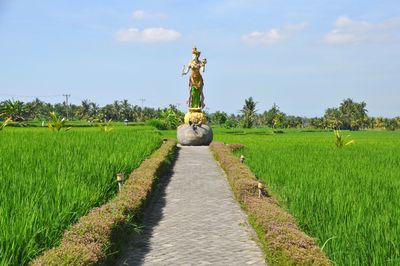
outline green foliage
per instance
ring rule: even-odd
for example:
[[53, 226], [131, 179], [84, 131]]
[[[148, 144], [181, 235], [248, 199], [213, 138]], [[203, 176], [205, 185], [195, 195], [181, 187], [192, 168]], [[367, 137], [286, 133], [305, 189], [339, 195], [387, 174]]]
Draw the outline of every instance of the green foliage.
[[278, 128], [282, 127], [284, 120], [284, 116], [285, 116], [282, 112], [278, 112], [273, 119], [273, 128]]
[[341, 104], [339, 108], [339, 110], [341, 114], [341, 118], [343, 126], [341, 127], [344, 129], [357, 130], [364, 126], [364, 122], [367, 117], [366, 103], [364, 102], [358, 103], [349, 98], [349, 99], [344, 100]]
[[286, 119], [286, 115], [282, 112], [280, 110], [278, 106], [274, 103], [272, 107], [267, 111], [264, 112], [261, 117], [261, 123], [270, 127], [277, 128], [283, 127], [284, 124]]
[[22, 102], [18, 100], [8, 100], [4, 102], [1, 104], [0, 116], [6, 117], [10, 117], [13, 121], [20, 121], [24, 120], [24, 116], [26, 112], [26, 107], [23, 102]]
[[151, 119], [146, 121], [146, 125], [154, 127], [160, 130], [167, 130], [167, 129], [164, 123], [159, 119]]
[[62, 131], [58, 134], [53, 134], [47, 130], [39, 128], [10, 128], [2, 137], [0, 170], [0, 265], [27, 265], [29, 261], [44, 250], [57, 244], [64, 231], [81, 216], [87, 213], [90, 209], [103, 203], [113, 197], [117, 191], [117, 186], [115, 182], [115, 174], [119, 172], [129, 173], [163, 143], [157, 131], [119, 127], [114, 130], [112, 134], [104, 134], [96, 128], [84, 128], [66, 133]]
[[376, 117], [374, 121], [374, 127], [377, 128], [382, 129], [380, 128], [385, 128], [385, 119], [382, 117]]
[[256, 104], [258, 103], [254, 102], [254, 101], [252, 97], [249, 98], [245, 100], [245, 104], [242, 109], [241, 112], [243, 116], [241, 122], [241, 126], [244, 128], [249, 128], [253, 127], [256, 117]]
[[[227, 114], [221, 111], [213, 113], [209, 113], [203, 110], [209, 122], [215, 125], [223, 125], [227, 128], [237, 127], [241, 126], [247, 128], [265, 126], [276, 128], [301, 128], [306, 127], [323, 129], [327, 128], [334, 129], [347, 129], [354, 130], [370, 128], [380, 128], [390, 130], [400, 129], [399, 117], [395, 119], [395, 123], [392, 119], [367, 117], [366, 102], [357, 103], [350, 99], [343, 100], [339, 107], [326, 109], [324, 117], [319, 117], [311, 118], [288, 115], [281, 111], [278, 106], [274, 103], [272, 107], [261, 114], [257, 114], [256, 107], [256, 103], [251, 97], [245, 100], [245, 104], [241, 111], [241, 115]], [[17, 100], [8, 100], [0, 102], [0, 116], [7, 117], [11, 117], [15, 122], [37, 120], [41, 122], [50, 118], [49, 113], [54, 112], [61, 117], [67, 117], [70, 121], [77, 120], [84, 120], [90, 123], [96, 120], [104, 120], [123, 121], [126, 119], [133, 122], [143, 122], [153, 119], [161, 119], [165, 114], [166, 110], [171, 108], [178, 116], [181, 121], [184, 114], [175, 107], [171, 105], [166, 109], [158, 109], [135, 105], [130, 104], [126, 99], [119, 101], [117, 100], [110, 104], [101, 107], [96, 103], [89, 100], [84, 100], [78, 105], [73, 104], [68, 106], [64, 103], [58, 103], [54, 104], [46, 103], [38, 99], [34, 99], [33, 101], [25, 103]], [[157, 125], [158, 129], [173, 126], [169, 121], [161, 121], [166, 125], [161, 126]]]
[[399, 173], [400, 159], [400, 131], [361, 131], [352, 133], [352, 137], [357, 139], [358, 144], [338, 152], [335, 146], [329, 145], [332, 141], [332, 132], [303, 132], [295, 130], [286, 130], [286, 134], [278, 135], [264, 135], [250, 134], [255, 130], [244, 130], [249, 133], [242, 135], [226, 134], [231, 131], [214, 129], [214, 141], [220, 140], [230, 143], [241, 143], [247, 146], [237, 154], [246, 156], [246, 163], [257, 177], [265, 181], [272, 195], [275, 195], [297, 220], [303, 230], [317, 239], [318, 244], [321, 248], [325, 243], [324, 249], [333, 265], [398, 265], [400, 261], [400, 212], [399, 204], [400, 194], [400, 177]]
[[171, 106], [169, 108], [161, 112], [160, 116], [160, 120], [163, 125], [164, 128], [167, 129], [176, 129], [180, 123], [182, 123], [183, 118], [183, 114], [178, 110], [175, 108]]
[[[50, 130], [59, 132], [62, 128], [65, 128], [66, 120], [65, 118], [60, 119], [55, 112], [50, 112], [51, 121], [48, 123], [48, 127]], [[71, 127], [66, 128], [66, 132], [67, 131], [71, 129]]]
[[353, 101], [352, 99], [348, 98], [343, 101], [338, 108], [329, 108], [325, 111], [324, 120], [324, 126], [333, 129], [343, 129], [358, 130], [368, 126], [368, 118], [367, 114], [366, 103], [362, 102], [358, 103]]
[[342, 114], [341, 113], [338, 108], [329, 108], [325, 111], [324, 120], [325, 118], [325, 123], [328, 128], [335, 129], [339, 129], [343, 123], [341, 119]]
[[13, 120], [11, 118], [7, 118], [4, 122], [1, 123], [0, 127], [0, 131], [1, 131]]
[[397, 120], [394, 118], [392, 119], [387, 119], [385, 128], [390, 131], [394, 131], [397, 127], [398, 128]]
[[227, 114], [225, 112], [217, 111], [216, 112], [210, 115], [210, 121], [212, 124], [219, 125], [224, 125], [228, 118]]
[[349, 140], [347, 139], [351, 136], [349, 135], [348, 135], [345, 137], [344, 138], [339, 130], [335, 130], [334, 133], [334, 141], [337, 148], [343, 148], [345, 146], [350, 145], [355, 143], [355, 141], [353, 140]]
[[103, 132], [111, 132], [113, 130], [112, 123], [112, 119], [110, 119], [105, 123], [101, 123], [97, 124], [97, 127]]
[[224, 127], [227, 128], [236, 128], [238, 125], [238, 123], [236, 119], [236, 118], [232, 115], [228, 117], [224, 124]]

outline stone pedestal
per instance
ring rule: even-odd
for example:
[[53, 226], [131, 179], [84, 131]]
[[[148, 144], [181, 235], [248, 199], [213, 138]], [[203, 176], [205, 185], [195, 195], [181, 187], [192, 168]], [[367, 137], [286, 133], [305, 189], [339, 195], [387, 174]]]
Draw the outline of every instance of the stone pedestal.
[[213, 134], [212, 130], [209, 126], [205, 125], [199, 125], [197, 126], [193, 124], [191, 125], [187, 124], [183, 124], [178, 127], [177, 131], [177, 135], [178, 141], [181, 145], [186, 146], [196, 146], [209, 145], [211, 142], [213, 138]]

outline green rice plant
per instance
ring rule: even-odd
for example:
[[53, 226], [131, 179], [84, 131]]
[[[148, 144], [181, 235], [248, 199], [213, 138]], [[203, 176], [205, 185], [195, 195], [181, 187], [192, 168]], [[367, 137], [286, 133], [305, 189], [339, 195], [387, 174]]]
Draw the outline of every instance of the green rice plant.
[[118, 188], [115, 177], [115, 173], [129, 173], [136, 168], [156, 149], [162, 144], [162, 138], [157, 131], [139, 127], [132, 128], [122, 127], [115, 128], [112, 134], [104, 134], [94, 127], [77, 129], [69, 132], [61, 131], [57, 134], [53, 134], [49, 131], [38, 128], [10, 128], [1, 135], [0, 155], [0, 265], [26, 265], [35, 257], [45, 250], [59, 243], [65, 229], [75, 222], [92, 208], [101, 205], [116, 195]]
[[109, 119], [106, 123], [102, 124], [101, 123], [96, 125], [98, 126], [96, 127], [101, 128], [99, 129], [103, 132], [111, 132], [113, 130], [112, 123], [112, 119]]
[[[60, 119], [55, 112], [50, 112], [51, 121], [48, 124], [48, 128], [52, 130], [52, 131], [56, 131], [58, 132], [63, 128], [64, 128], [66, 123], [66, 119], [64, 118]], [[71, 127], [66, 128], [66, 132], [67, 131], [71, 129]]]
[[348, 135], [345, 137], [344, 138], [339, 130], [335, 130], [334, 133], [334, 141], [337, 148], [343, 148], [345, 146], [350, 145], [355, 143], [355, 141], [353, 140], [349, 140], [347, 139], [351, 136], [349, 135]]
[[227, 130], [214, 128], [214, 139], [230, 143], [241, 143], [247, 146], [237, 153], [237, 157], [243, 154], [246, 158], [246, 163], [257, 177], [265, 181], [271, 195], [279, 200], [297, 220], [302, 229], [315, 238], [334, 265], [400, 265], [400, 152], [400, 131], [368, 131], [352, 132], [352, 136], [357, 139], [358, 144], [349, 149], [343, 149], [339, 154], [336, 147], [332, 145], [332, 132], [302, 132], [295, 130], [285, 130], [285, 134], [258, 135], [249, 134], [253, 130], [247, 130], [248, 134], [238, 135], [226, 134]]
[[0, 127], [0, 131], [1, 131], [13, 120], [11, 118], [7, 118], [3, 123], [1, 123]]

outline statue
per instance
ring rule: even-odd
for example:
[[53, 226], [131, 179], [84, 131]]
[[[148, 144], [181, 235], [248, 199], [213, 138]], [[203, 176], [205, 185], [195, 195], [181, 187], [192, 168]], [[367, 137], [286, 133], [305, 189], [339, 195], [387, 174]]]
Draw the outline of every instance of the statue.
[[189, 97], [187, 101], [188, 109], [189, 109], [184, 118], [184, 124], [179, 126], [177, 130], [177, 134], [178, 140], [181, 145], [207, 145], [212, 141], [213, 135], [211, 128], [206, 125], [207, 120], [205, 114], [201, 111], [205, 107], [203, 89], [204, 84], [201, 72], [205, 72], [205, 66], [207, 63], [207, 59], [199, 60], [200, 53], [195, 46], [192, 50], [193, 59], [189, 63], [187, 67], [184, 64], [182, 71], [182, 76], [188, 74], [191, 70], [191, 74], [189, 80]]
[[192, 54], [193, 60], [190, 61], [187, 68], [184, 64], [182, 71], [182, 75], [186, 75], [191, 69], [191, 75], [189, 81], [189, 97], [187, 103], [189, 108], [198, 108], [203, 109], [205, 105], [204, 100], [203, 88], [204, 84], [203, 79], [200, 73], [200, 71], [204, 72], [207, 61], [205, 58], [201, 61], [199, 59], [201, 53], [195, 46], [192, 50]]

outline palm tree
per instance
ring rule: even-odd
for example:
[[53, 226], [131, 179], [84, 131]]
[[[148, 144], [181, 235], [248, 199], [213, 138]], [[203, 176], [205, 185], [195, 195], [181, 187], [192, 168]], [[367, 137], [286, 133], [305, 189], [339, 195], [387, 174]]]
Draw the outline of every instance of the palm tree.
[[132, 120], [132, 117], [131, 112], [132, 114], [131, 103], [130, 105], [127, 99], [125, 99], [120, 102], [120, 104], [121, 112], [124, 117], [123, 118], [123, 119], [127, 119]]
[[344, 99], [339, 108], [340, 111], [342, 116], [341, 119], [343, 126], [344, 129], [357, 130], [366, 125], [368, 121], [367, 120], [367, 114], [366, 103], [364, 102], [358, 103], [353, 101], [353, 100], [349, 98], [345, 100]]
[[252, 97], [245, 99], [245, 104], [240, 112], [243, 114], [242, 125], [245, 128], [249, 128], [253, 127], [254, 122], [256, 117], [256, 104], [258, 103], [254, 102], [254, 101]]
[[325, 123], [328, 128], [335, 129], [339, 129], [342, 124], [341, 117], [341, 113], [338, 108], [329, 108], [325, 111], [324, 120], [325, 118]]
[[89, 114], [90, 120], [96, 119], [98, 115], [99, 111], [99, 105], [93, 102], [90, 102], [89, 105]]
[[112, 105], [113, 105], [113, 113], [116, 118], [116, 120], [119, 120], [120, 121], [124, 119], [121, 119], [121, 107], [119, 101], [115, 100]]
[[117, 121], [117, 118], [114, 113], [114, 108], [112, 104], [108, 104], [101, 108], [101, 112], [105, 121], [108, 121], [110, 119]]
[[85, 99], [85, 100], [81, 102], [81, 104], [78, 108], [77, 115], [81, 118], [79, 119], [87, 118], [90, 114], [90, 101], [87, 99]]
[[385, 128], [385, 119], [382, 117], [377, 117], [375, 118], [374, 127], [377, 128]]
[[282, 127], [283, 121], [284, 123], [285, 114], [281, 112], [278, 112], [273, 119], [273, 128]]
[[42, 118], [48, 116], [48, 112], [44, 112], [45, 103], [37, 98], [32, 101], [25, 104], [26, 108], [27, 116], [29, 119], [34, 119]]
[[274, 103], [272, 107], [267, 111], [265, 111], [262, 115], [262, 119], [261, 117], [262, 123], [262, 124], [271, 127], [273, 127], [273, 120], [277, 115], [280, 111], [279, 107]]
[[18, 100], [15, 101], [11, 100], [5, 100], [7, 101], [3, 102], [2, 107], [0, 112], [1, 116], [3, 116], [11, 118], [11, 120], [16, 121], [23, 121], [26, 114], [27, 109], [23, 102], [22, 102]]

